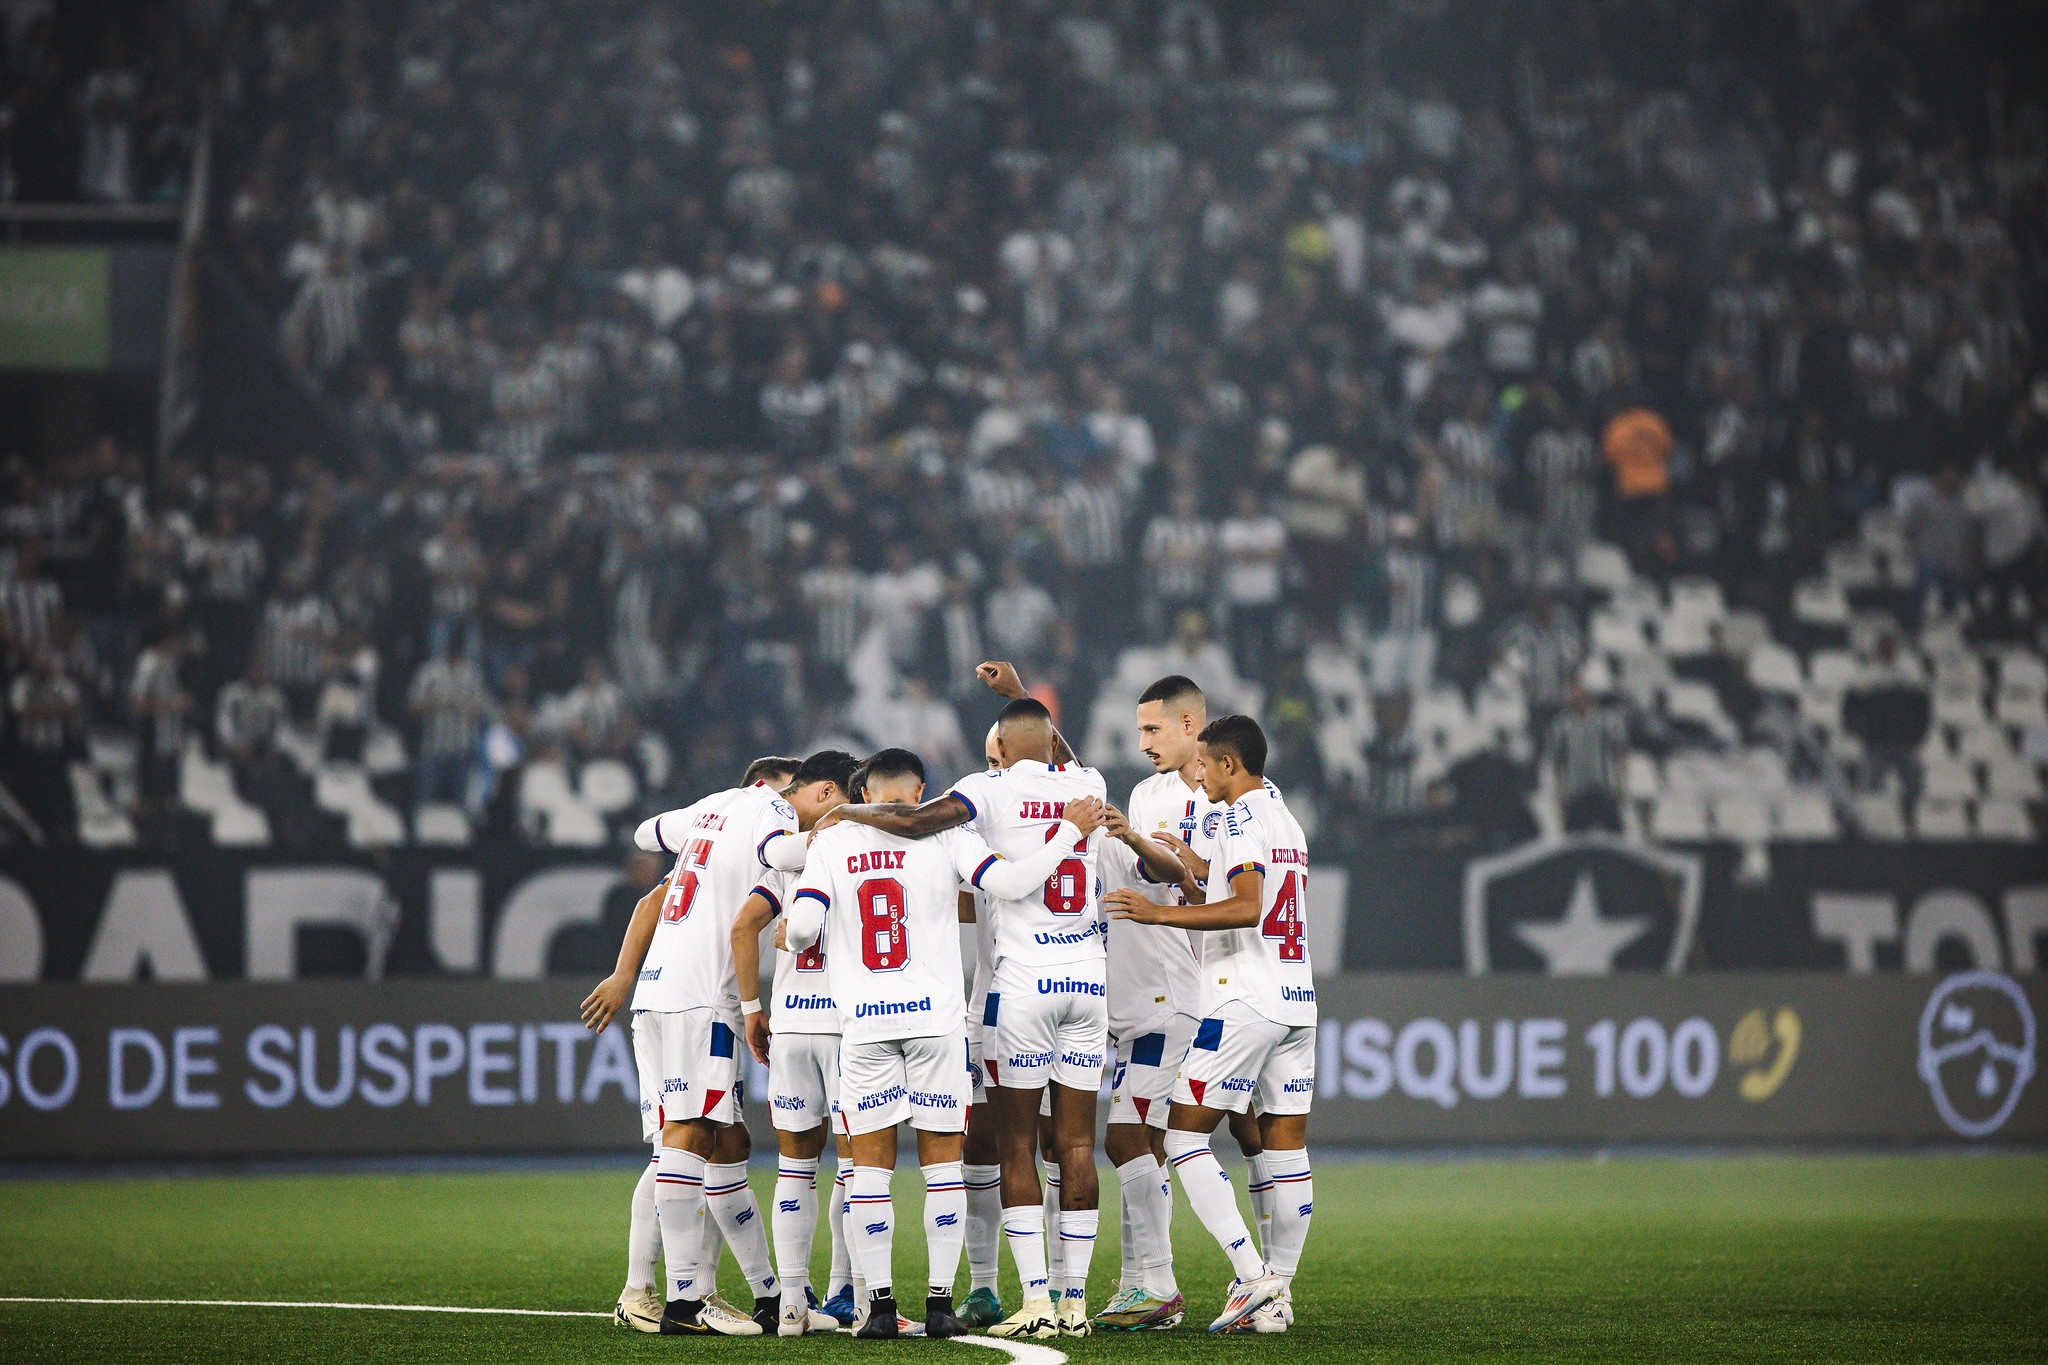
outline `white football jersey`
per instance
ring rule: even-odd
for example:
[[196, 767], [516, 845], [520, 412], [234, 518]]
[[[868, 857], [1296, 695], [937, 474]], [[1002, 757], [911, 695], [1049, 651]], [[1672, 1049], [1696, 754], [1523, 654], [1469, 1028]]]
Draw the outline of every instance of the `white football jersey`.
[[978, 889], [973, 892], [975, 905], [975, 922], [970, 926], [975, 952], [968, 997], [970, 1022], [979, 1022], [984, 1014], [986, 998], [993, 972], [995, 904], [987, 892]]
[[1271, 1022], [1289, 1027], [1314, 1025], [1317, 1015], [1308, 946], [1306, 917], [1308, 861], [1305, 836], [1283, 802], [1265, 790], [1254, 790], [1226, 810], [1206, 889], [1209, 904], [1231, 898], [1230, 875], [1248, 868], [1261, 872], [1263, 881], [1260, 921], [1251, 927], [1206, 931], [1201, 968], [1203, 1018], [1213, 1018], [1226, 1001], [1242, 1001]]
[[[1159, 1031], [1174, 1013], [1195, 1014], [1199, 1001], [1198, 963], [1188, 930], [1113, 918], [1107, 922], [1107, 1003], [1109, 1032], [1120, 1040]], [[1126, 887], [1160, 903], [1181, 903], [1178, 891], [1145, 879], [1136, 853], [1121, 841], [1105, 839], [1098, 854], [1099, 883], [1102, 894]]]
[[[1102, 957], [1106, 946], [1094, 865], [1099, 833], [1085, 837], [1052, 871], [1043, 887], [1018, 898], [993, 903], [995, 939], [992, 967], [1012, 959], [1038, 967]], [[1061, 823], [1066, 802], [1083, 797], [1105, 798], [1106, 786], [1098, 771], [1074, 764], [1054, 765], [1023, 759], [1007, 768], [970, 774], [955, 784], [948, 792], [964, 801], [972, 813], [972, 827], [989, 846], [1009, 859], [1021, 861], [1045, 843]]]
[[795, 810], [766, 784], [720, 791], [682, 810], [663, 814], [654, 824], [661, 848], [676, 853], [676, 861], [633, 999], [633, 1009], [672, 1012], [709, 1006], [736, 1012], [739, 1000], [729, 938], [741, 905], [768, 869], [764, 861], [767, 843], [798, 831]]
[[788, 941], [800, 950], [814, 941], [824, 942], [826, 973], [839, 1009], [840, 1031], [848, 1043], [956, 1034], [965, 1039], [966, 1000], [958, 942], [958, 892], [962, 885], [1019, 892], [1049, 876], [1057, 863], [1069, 856], [1079, 833], [1070, 823], [1057, 826], [1054, 841], [1041, 841], [1028, 857], [1009, 864], [971, 829], [955, 828], [925, 839], [908, 839], [845, 821], [815, 837], [789, 912]]
[[[838, 1034], [840, 1025], [824, 959], [825, 944], [821, 941], [801, 953], [778, 948], [775, 953], [772, 1000], [768, 1004], [773, 1034]], [[768, 871], [753, 890], [769, 901], [777, 915], [783, 915], [801, 884], [802, 872]]]

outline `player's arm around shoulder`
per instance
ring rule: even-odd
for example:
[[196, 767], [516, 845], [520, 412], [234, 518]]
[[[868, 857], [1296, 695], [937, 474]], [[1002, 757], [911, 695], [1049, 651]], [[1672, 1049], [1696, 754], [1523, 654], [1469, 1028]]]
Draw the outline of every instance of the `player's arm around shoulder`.
[[831, 903], [832, 887], [831, 866], [840, 848], [851, 834], [833, 837], [833, 831], [821, 831], [813, 841], [812, 856], [808, 861], [798, 889], [793, 893], [785, 912], [781, 946], [792, 952], [802, 952], [816, 945], [822, 933], [826, 913]]
[[1230, 897], [1205, 903], [1174, 906], [1156, 904], [1132, 889], [1119, 890], [1104, 898], [1104, 908], [1110, 917], [1183, 928], [1211, 931], [1250, 927], [1262, 918], [1264, 883], [1268, 863], [1267, 846], [1254, 821], [1226, 816], [1225, 828], [1211, 864], [1224, 866]]
[[801, 872], [806, 862], [810, 836], [799, 830], [796, 812], [788, 802], [777, 796], [768, 800], [755, 831], [757, 860], [765, 870], [785, 872]]

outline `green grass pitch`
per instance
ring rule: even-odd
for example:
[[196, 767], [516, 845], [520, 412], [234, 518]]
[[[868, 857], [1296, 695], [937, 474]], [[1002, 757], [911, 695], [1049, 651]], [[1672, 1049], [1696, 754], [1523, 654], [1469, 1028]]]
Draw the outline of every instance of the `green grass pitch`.
[[[1175, 1232], [1191, 1320], [1176, 1332], [1052, 1342], [1075, 1359], [1345, 1362], [1408, 1360], [1881, 1361], [2048, 1359], [2048, 1156], [1729, 1156], [1687, 1159], [1319, 1162], [1316, 1217], [1296, 1294], [1299, 1325], [1286, 1337], [1209, 1337], [1200, 1328], [1219, 1306], [1226, 1265], [1183, 1203]], [[616, 1169], [24, 1180], [0, 1184], [0, 1294], [118, 1298], [286, 1299], [608, 1310], [622, 1282], [626, 1202], [636, 1171]], [[621, 1332], [604, 1321], [248, 1308], [120, 1307], [0, 1303], [0, 1359], [44, 1361], [643, 1361], [694, 1354], [824, 1361], [927, 1355], [995, 1362], [994, 1352], [918, 1341], [665, 1339]], [[1116, 1277], [1114, 1179], [1105, 1171], [1102, 1252], [1096, 1258], [1090, 1305], [1105, 1301]], [[899, 1283], [920, 1285], [922, 1241], [913, 1198], [899, 1203]], [[773, 1172], [754, 1172], [764, 1203]], [[721, 1282], [739, 1284], [728, 1260]]]

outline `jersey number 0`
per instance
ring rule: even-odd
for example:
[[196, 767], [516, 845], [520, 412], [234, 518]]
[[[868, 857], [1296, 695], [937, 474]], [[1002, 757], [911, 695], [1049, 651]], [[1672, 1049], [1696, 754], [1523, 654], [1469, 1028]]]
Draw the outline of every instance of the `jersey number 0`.
[[[1044, 903], [1049, 912], [1056, 915], [1077, 915], [1085, 908], [1087, 897], [1087, 865], [1080, 857], [1070, 857], [1061, 861], [1046, 882], [1044, 889]], [[1058, 832], [1058, 825], [1047, 832], [1046, 842], [1051, 842]], [[1085, 836], [1075, 850], [1078, 854], [1086, 848]]]

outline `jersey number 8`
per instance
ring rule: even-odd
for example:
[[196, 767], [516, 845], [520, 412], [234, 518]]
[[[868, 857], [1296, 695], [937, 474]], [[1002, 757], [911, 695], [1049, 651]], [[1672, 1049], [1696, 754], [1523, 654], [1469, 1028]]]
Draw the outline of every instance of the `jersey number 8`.
[[863, 964], [871, 972], [895, 971], [905, 967], [909, 958], [905, 922], [905, 893], [900, 883], [891, 877], [862, 881], [855, 892], [860, 921], [859, 932]]

